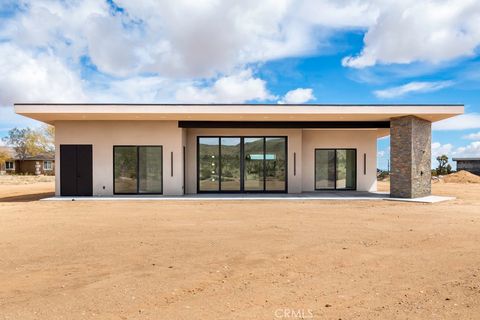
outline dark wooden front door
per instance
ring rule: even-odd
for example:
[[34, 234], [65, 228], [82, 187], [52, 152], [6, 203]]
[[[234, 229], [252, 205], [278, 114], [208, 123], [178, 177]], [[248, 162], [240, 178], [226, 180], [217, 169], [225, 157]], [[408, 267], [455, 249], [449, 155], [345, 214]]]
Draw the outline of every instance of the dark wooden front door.
[[91, 196], [93, 187], [92, 184], [92, 145], [60, 145], [60, 192], [62, 196]]

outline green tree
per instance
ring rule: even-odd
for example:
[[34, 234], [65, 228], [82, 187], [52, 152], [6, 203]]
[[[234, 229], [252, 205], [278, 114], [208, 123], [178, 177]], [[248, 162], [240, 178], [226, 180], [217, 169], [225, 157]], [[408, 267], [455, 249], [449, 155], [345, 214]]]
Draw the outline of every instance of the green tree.
[[447, 164], [446, 169], [446, 173], [449, 174], [452, 172], [452, 168], [450, 164]]
[[[438, 161], [438, 166], [436, 170], [437, 170], [437, 175], [442, 175], [447, 174], [447, 170], [448, 158], [449, 160], [448, 156], [444, 155], [440, 155], [442, 156], [437, 156], [436, 160]], [[451, 170], [451, 165], [450, 167], [450, 172]]]

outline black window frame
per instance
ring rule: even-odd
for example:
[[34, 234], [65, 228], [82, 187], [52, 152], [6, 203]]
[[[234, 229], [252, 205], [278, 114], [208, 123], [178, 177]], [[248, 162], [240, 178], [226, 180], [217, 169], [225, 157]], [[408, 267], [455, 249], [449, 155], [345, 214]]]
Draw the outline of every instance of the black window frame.
[[[316, 191], [356, 191], [357, 189], [358, 178], [357, 161], [357, 148], [314, 148], [314, 173], [313, 177], [314, 189]], [[334, 188], [316, 188], [316, 178], [317, 150], [325, 150], [334, 151], [335, 158], [334, 159], [335, 178], [334, 183]], [[354, 166], [355, 172], [355, 184], [354, 188], [343, 188], [337, 189], [337, 150], [353, 150], [355, 153], [355, 162]]]
[[[163, 145], [113, 145], [113, 156], [112, 160], [113, 166], [113, 194], [116, 195], [162, 195], [164, 191], [164, 168]], [[161, 181], [161, 186], [162, 192], [158, 193], [153, 193], [151, 192], [147, 193], [143, 192], [139, 193], [139, 185], [140, 181], [139, 176], [139, 153], [140, 155], [139, 148], [141, 147], [160, 147], [161, 149], [161, 173], [162, 176]], [[136, 185], [136, 193], [120, 193], [116, 192], [115, 187], [115, 147], [136, 147], [136, 174], [137, 178]]]
[[[251, 135], [253, 136], [245, 135], [242, 136], [238, 135], [197, 135], [196, 152], [196, 187], [197, 193], [205, 193], [216, 194], [220, 193], [225, 194], [236, 194], [259, 193], [288, 193], [288, 136], [270, 135], [261, 136], [257, 135]], [[285, 139], [285, 186], [284, 190], [266, 190], [266, 177], [265, 173], [266, 169], [266, 163], [264, 157], [263, 169], [264, 173], [263, 180], [263, 190], [245, 190], [244, 185], [244, 170], [245, 166], [244, 139], [247, 138], [263, 138], [263, 145], [264, 155], [266, 148], [266, 138], [281, 138]], [[240, 190], [221, 190], [221, 175], [222, 171], [221, 160], [221, 138], [240, 138]], [[219, 158], [219, 186], [218, 190], [200, 190], [200, 149], [199, 147], [201, 138], [218, 138]]]

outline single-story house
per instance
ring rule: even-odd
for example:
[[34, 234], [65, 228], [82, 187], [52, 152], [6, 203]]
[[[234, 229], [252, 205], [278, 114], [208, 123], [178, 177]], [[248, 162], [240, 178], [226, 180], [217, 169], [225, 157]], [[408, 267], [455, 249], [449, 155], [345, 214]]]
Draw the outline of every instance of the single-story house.
[[376, 191], [377, 151], [377, 139], [390, 135], [391, 171], [391, 196], [409, 198], [427, 196], [431, 191], [431, 123], [464, 113], [464, 105], [296, 105], [248, 104], [15, 104], [15, 113], [56, 126], [56, 196], [106, 196], [132, 194], [144, 195], [149, 194], [177, 195], [203, 193], [284, 193], [321, 192], [325, 190], [343, 190]]
[[0, 152], [5, 152], [11, 157], [4, 162], [5, 163], [0, 164], [0, 172], [8, 174], [20, 174], [43, 175], [53, 175], [55, 172], [55, 157], [54, 153], [45, 153], [32, 156], [28, 156], [21, 160], [16, 154], [13, 148], [9, 147], [0, 147]]
[[480, 175], [480, 158], [476, 157], [478, 158], [452, 158], [453, 161], [456, 161], [457, 165], [457, 171], [464, 170], [477, 175]]

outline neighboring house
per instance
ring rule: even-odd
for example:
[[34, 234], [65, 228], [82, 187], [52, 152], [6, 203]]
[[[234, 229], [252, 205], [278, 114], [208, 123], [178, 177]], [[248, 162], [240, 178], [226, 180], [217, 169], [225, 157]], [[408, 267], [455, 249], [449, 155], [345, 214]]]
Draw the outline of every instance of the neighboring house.
[[452, 158], [452, 160], [457, 162], [457, 171], [464, 170], [477, 175], [480, 175], [480, 158]]
[[431, 195], [431, 123], [464, 113], [464, 107], [460, 105], [313, 105], [184, 104], [15, 104], [16, 113], [55, 126], [56, 168], [56, 196], [103, 196], [133, 194], [140, 195], [152, 194], [177, 195], [203, 193], [293, 193], [343, 190], [376, 191], [377, 139], [390, 135], [391, 168], [390, 181], [391, 197], [413, 198]]
[[46, 153], [33, 156], [28, 156], [23, 160], [15, 159], [15, 173], [23, 174], [42, 175], [54, 175], [55, 171], [55, 155], [52, 153]]
[[22, 160], [16, 155], [14, 149], [9, 147], [1, 147], [0, 151], [5, 151], [11, 155], [11, 158], [6, 161], [1, 167], [0, 170], [2, 173], [13, 174], [20, 174], [43, 175], [54, 175], [55, 171], [55, 157], [54, 153], [49, 153], [41, 154], [34, 156], [28, 156]]

